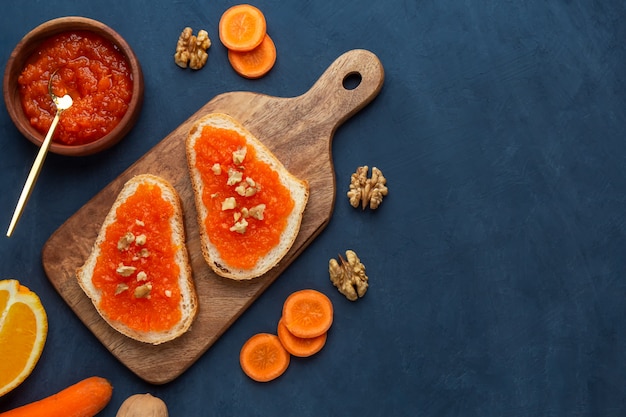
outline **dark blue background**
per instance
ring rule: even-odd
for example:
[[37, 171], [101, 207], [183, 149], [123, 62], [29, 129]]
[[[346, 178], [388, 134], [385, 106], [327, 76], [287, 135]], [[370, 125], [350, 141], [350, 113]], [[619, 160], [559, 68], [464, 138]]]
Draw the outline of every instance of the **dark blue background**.
[[[418, 0], [258, 1], [278, 50], [278, 62], [268, 76], [251, 82], [233, 73], [216, 32], [219, 17], [232, 1], [8, 1], [0, 14], [0, 61], [4, 64], [22, 35], [47, 19], [72, 14], [95, 18], [118, 30], [134, 48], [143, 65], [146, 83], [144, 108], [138, 124], [122, 143], [101, 155], [79, 159], [50, 155], [14, 238], [0, 238], [0, 278], [17, 278], [40, 294], [49, 316], [49, 334], [43, 355], [32, 375], [17, 389], [0, 399], [0, 411], [42, 398], [92, 374], [108, 377], [115, 386], [114, 397], [101, 416], [114, 416], [123, 399], [137, 392], [150, 392], [166, 400], [172, 416], [242, 415], [483, 416], [616, 416], [626, 414], [626, 194], [626, 24], [626, 3], [620, 0], [484, 1]], [[304, 93], [339, 54], [358, 47], [377, 53], [385, 68], [385, 85], [376, 100], [337, 130], [332, 146], [337, 177], [337, 199], [333, 218], [325, 231], [195, 365], [173, 382], [160, 386], [147, 385], [123, 366], [87, 330], [51, 286], [41, 267], [41, 250], [48, 237], [83, 204], [215, 95], [240, 89], [289, 98]], [[242, 374], [238, 362], [239, 347], [255, 332], [274, 331], [283, 301], [290, 292], [309, 286], [326, 292], [335, 303], [335, 322], [324, 350], [309, 360], [294, 359], [286, 374], [270, 384], [257, 384]], [[0, 112], [0, 226], [6, 227], [37, 149], [19, 134], [3, 108]], [[355, 249], [367, 267], [371, 288], [363, 299], [351, 304], [328, 282], [327, 260], [348, 249]], [[390, 194], [376, 213], [351, 209], [345, 196], [351, 172], [363, 164], [379, 167], [388, 179]], [[212, 40], [208, 65], [198, 73], [178, 68], [172, 60], [176, 41], [184, 26], [207, 30]]]

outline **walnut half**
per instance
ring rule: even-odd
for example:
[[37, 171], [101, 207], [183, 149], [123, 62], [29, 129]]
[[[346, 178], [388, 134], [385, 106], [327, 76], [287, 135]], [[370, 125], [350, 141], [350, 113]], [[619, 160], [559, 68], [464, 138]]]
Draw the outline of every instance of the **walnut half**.
[[372, 174], [371, 178], [367, 178], [369, 167], [367, 166], [357, 167], [356, 172], [351, 175], [351, 180], [347, 196], [352, 206], [356, 208], [360, 205], [363, 210], [368, 206], [372, 209], [378, 208], [382, 201], [383, 197], [388, 194], [388, 189], [386, 185], [386, 179], [378, 168], [372, 167]]
[[329, 262], [329, 269], [330, 279], [334, 286], [347, 298], [351, 301], [355, 301], [359, 298], [364, 296], [368, 288], [368, 278], [365, 272], [365, 267], [361, 262], [355, 252], [351, 250], [346, 250], [346, 260], [339, 254], [339, 262], [333, 258]]
[[196, 37], [190, 27], [186, 27], [182, 32], [177, 42], [176, 51], [174, 55], [175, 62], [179, 67], [184, 68], [188, 67], [195, 70], [201, 69], [206, 63], [208, 59], [208, 55], [207, 51], [211, 44], [208, 34], [205, 30], [200, 30]]

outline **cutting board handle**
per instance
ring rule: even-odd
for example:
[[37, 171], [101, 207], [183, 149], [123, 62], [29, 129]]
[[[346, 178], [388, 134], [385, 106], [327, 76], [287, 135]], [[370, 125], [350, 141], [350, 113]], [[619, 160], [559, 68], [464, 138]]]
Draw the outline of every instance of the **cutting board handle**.
[[299, 97], [308, 108], [303, 109], [306, 113], [317, 115], [316, 119], [320, 122], [324, 120], [335, 128], [360, 110], [375, 98], [381, 89], [384, 81], [384, 69], [378, 57], [372, 52], [362, 49], [355, 49], [347, 52], [338, 57], [327, 69], [307, 93]]

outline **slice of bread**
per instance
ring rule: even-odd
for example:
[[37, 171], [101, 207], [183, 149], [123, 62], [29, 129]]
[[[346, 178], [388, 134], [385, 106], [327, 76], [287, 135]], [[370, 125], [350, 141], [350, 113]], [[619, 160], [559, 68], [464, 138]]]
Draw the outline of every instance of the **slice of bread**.
[[[177, 338], [189, 329], [197, 313], [198, 303], [185, 241], [185, 234], [183, 222], [183, 213], [178, 194], [168, 181], [155, 175], [146, 174], [133, 177], [127, 181], [115, 200], [102, 225], [92, 250], [83, 266], [77, 270], [78, 283], [86, 294], [92, 301], [97, 311], [108, 324], [122, 334], [141, 342], [157, 345]], [[130, 197], [134, 195], [141, 184], [159, 187], [161, 191], [161, 197], [174, 208], [172, 217], [157, 220], [169, 222], [172, 231], [170, 241], [175, 249], [174, 262], [179, 266], [179, 274], [175, 281], [181, 294], [178, 305], [182, 315], [174, 325], [164, 330], [143, 330], [111, 317], [101, 306], [103, 291], [94, 285], [93, 278], [99, 257], [103, 251], [103, 245], [116, 245], [121, 260], [123, 251], [140, 251], [140, 248], [145, 248], [141, 255], [133, 255], [131, 265], [138, 265], [137, 269], [126, 278], [120, 278], [122, 284], [114, 284], [127, 287], [118, 296], [145, 298], [139, 302], [156, 302], [156, 296], [137, 293], [135, 288], [143, 285], [157, 286], [162, 283], [152, 283], [149, 276], [140, 276], [142, 262], [150, 262], [150, 256], [158, 256], [159, 248], [149, 247], [150, 235], [141, 237], [145, 242], [140, 242], [140, 233], [145, 225], [141, 219], [133, 219], [137, 228], [129, 246], [120, 250], [121, 238], [116, 235], [115, 242], [106, 242], [108, 227], [118, 222], [117, 210]], [[171, 297], [172, 291], [163, 291], [164, 296]], [[120, 264], [115, 260], [109, 268], [114, 268]], [[117, 270], [108, 274], [121, 274]], [[158, 253], [153, 253], [146, 248], [150, 248]], [[121, 230], [118, 234], [123, 234]]]
[[[270, 150], [258, 139], [237, 121], [228, 115], [219, 113], [215, 113], [204, 116], [193, 124], [186, 141], [186, 151], [189, 171], [194, 194], [203, 255], [205, 260], [215, 273], [221, 276], [236, 280], [246, 280], [259, 277], [277, 265], [291, 248], [299, 232], [302, 219], [309, 195], [309, 189], [308, 182], [298, 178], [289, 172]], [[197, 157], [195, 147], [197, 140], [202, 137], [202, 129], [206, 126], [234, 131], [245, 138], [246, 145], [255, 149], [257, 160], [264, 163], [277, 173], [280, 183], [287, 188], [294, 203], [293, 210], [287, 215], [286, 226], [280, 236], [279, 242], [258, 260], [254, 266], [245, 268], [234, 266], [225, 260], [209, 235], [205, 226], [205, 219], [219, 216], [214, 210], [203, 203], [204, 182], [202, 173], [196, 165]], [[218, 175], [205, 175], [205, 180], [213, 180], [217, 181]], [[223, 233], [237, 233], [236, 231], [225, 229]], [[240, 170], [245, 177], [245, 167]], [[204, 171], [211, 170], [211, 167], [204, 167]], [[261, 191], [264, 184], [259, 184]], [[245, 240], [245, 232], [241, 235]]]

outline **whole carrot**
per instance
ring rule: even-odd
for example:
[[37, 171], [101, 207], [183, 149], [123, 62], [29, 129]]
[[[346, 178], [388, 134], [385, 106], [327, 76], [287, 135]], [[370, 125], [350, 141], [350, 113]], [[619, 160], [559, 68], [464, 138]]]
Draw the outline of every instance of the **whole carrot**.
[[70, 386], [55, 394], [35, 402], [24, 405], [15, 409], [0, 413], [0, 417], [31, 417], [35, 416], [56, 417], [93, 417], [105, 407], [111, 399], [113, 388], [109, 381], [104, 378], [94, 376], [85, 379], [75, 384]]

